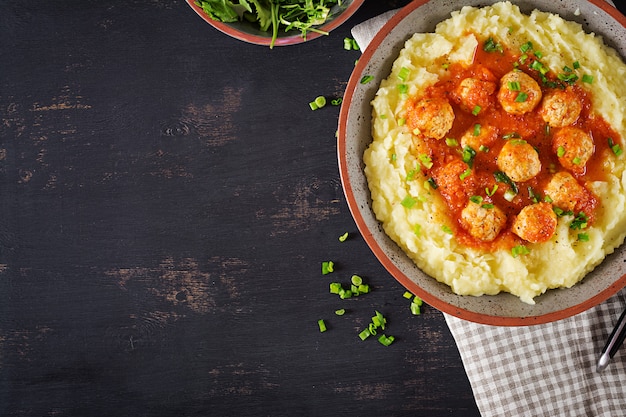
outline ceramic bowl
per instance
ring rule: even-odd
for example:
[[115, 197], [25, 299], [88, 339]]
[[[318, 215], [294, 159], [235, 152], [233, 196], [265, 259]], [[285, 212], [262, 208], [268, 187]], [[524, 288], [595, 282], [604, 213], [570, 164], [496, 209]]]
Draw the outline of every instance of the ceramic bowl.
[[[363, 152], [371, 141], [371, 102], [378, 88], [378, 82], [363, 84], [359, 82], [364, 75], [372, 75], [376, 81], [386, 78], [405, 41], [413, 34], [419, 32], [433, 32], [437, 23], [450, 17], [450, 13], [467, 5], [482, 6], [496, 2], [481, 0], [441, 0], [433, 1], [417, 0], [406, 6], [392, 17], [365, 50], [349, 81], [340, 114], [338, 134], [338, 156], [341, 179], [347, 201], [358, 228], [371, 250], [393, 277], [427, 303], [444, 312], [463, 319], [484, 324], [514, 326], [545, 323], [569, 317], [601, 303], [626, 285], [626, 244], [609, 256], [580, 282], [571, 288], [550, 290], [535, 298], [536, 304], [530, 305], [507, 293], [490, 296], [461, 296], [454, 294], [448, 286], [437, 281], [420, 270], [395, 242], [388, 237], [372, 211], [370, 195], [362, 161]], [[623, 58], [626, 54], [626, 18], [617, 10], [602, 0], [576, 1], [531, 0], [527, 1], [513, 1], [523, 12], [528, 13], [535, 9], [556, 13], [566, 19], [581, 23], [586, 31], [601, 35], [606, 43], [617, 50]]]
[[[218, 30], [232, 37], [242, 41], [254, 44], [269, 46], [271, 43], [271, 33], [262, 31], [259, 28], [255, 23], [244, 21], [229, 23], [225, 23], [213, 20], [199, 6], [195, 4], [195, 0], [186, 0], [189, 6], [205, 21]], [[331, 16], [326, 23], [317, 27], [317, 29], [327, 32], [334, 30], [342, 24], [356, 12], [365, 0], [344, 0], [341, 6], [333, 6], [331, 9]], [[287, 32], [283, 31], [279, 31], [278, 38], [274, 41], [274, 46], [284, 46], [302, 43], [325, 35], [314, 32], [308, 32], [305, 39], [299, 30], [291, 30]]]

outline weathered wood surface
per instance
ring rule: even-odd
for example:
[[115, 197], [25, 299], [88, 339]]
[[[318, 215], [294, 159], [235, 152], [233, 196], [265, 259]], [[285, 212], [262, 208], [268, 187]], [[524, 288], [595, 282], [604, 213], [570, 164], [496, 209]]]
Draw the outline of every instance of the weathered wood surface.
[[[359, 52], [343, 50], [343, 40], [352, 25], [409, 1], [369, 1], [348, 23], [328, 36], [300, 45], [271, 50], [231, 39], [205, 24], [182, 0], [82, 0], [33, 3], [7, 0], [0, 2], [0, 416], [310, 416], [333, 415], [386, 416], [478, 416], [478, 412], [454, 342], [440, 313], [426, 305], [421, 316], [411, 316], [403, 288], [383, 269], [358, 234], [342, 194], [336, 160], [337, 106], [310, 112], [307, 103], [318, 95], [341, 97]], [[373, 293], [343, 302], [327, 292], [330, 280], [348, 281], [351, 274], [360, 274], [373, 288]], [[356, 336], [377, 309], [389, 318], [387, 332], [398, 338], [390, 348]], [[320, 262], [333, 259], [338, 269], [332, 276], [321, 276]], [[325, 318], [330, 330], [320, 334], [316, 320]], [[347, 230], [351, 239], [342, 243], [336, 238]], [[347, 308], [346, 316], [336, 317], [335, 308]]]

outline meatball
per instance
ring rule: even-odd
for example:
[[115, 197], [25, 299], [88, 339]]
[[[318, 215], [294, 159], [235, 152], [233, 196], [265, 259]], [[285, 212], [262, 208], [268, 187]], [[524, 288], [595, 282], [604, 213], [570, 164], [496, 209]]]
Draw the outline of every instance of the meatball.
[[471, 112], [478, 107], [481, 111], [491, 106], [494, 100], [494, 94], [497, 87], [496, 82], [472, 77], [464, 78], [456, 89], [456, 93], [460, 101], [461, 108], [466, 111]]
[[450, 206], [460, 210], [464, 207], [468, 197], [472, 195], [473, 191], [476, 187], [476, 179], [473, 173], [461, 180], [462, 175], [469, 167], [459, 159], [454, 159], [444, 165], [436, 169], [432, 173], [434, 178], [438, 186], [438, 191], [446, 200]]
[[579, 201], [582, 201], [587, 198], [585, 188], [569, 173], [565, 171], [561, 171], [554, 175], [546, 186], [544, 192], [552, 201], [553, 205], [565, 211], [573, 211]]
[[500, 86], [498, 91], [497, 98], [501, 106], [507, 113], [515, 115], [521, 115], [530, 112], [538, 105], [542, 97], [541, 89], [537, 82], [529, 75], [521, 71], [513, 70], [503, 76], [500, 80]]
[[539, 113], [544, 121], [551, 127], [564, 127], [573, 124], [578, 118], [582, 109], [582, 104], [575, 93], [569, 88], [565, 90], [555, 89], [544, 95], [539, 111]]
[[502, 148], [497, 158], [497, 165], [512, 181], [519, 182], [527, 181], [536, 176], [541, 171], [541, 162], [538, 154], [534, 147], [524, 140], [513, 139], [506, 142]]
[[499, 207], [490, 205], [488, 206], [469, 201], [466, 207], [462, 210], [461, 215], [460, 222], [463, 228], [473, 237], [482, 241], [489, 242], [494, 240], [505, 226], [507, 221], [506, 215]]
[[542, 243], [547, 241], [555, 234], [557, 223], [557, 217], [550, 203], [542, 202], [525, 206], [516, 217], [513, 223], [512, 230], [516, 235], [525, 240], [534, 243]]
[[584, 173], [586, 164], [594, 153], [594, 143], [590, 134], [577, 127], [570, 126], [559, 129], [554, 135], [552, 141], [552, 146], [553, 150], [557, 155], [559, 161], [562, 166], [576, 174], [580, 174]]
[[491, 125], [486, 125], [479, 128], [480, 129], [472, 128], [468, 129], [461, 138], [461, 145], [464, 149], [464, 147], [468, 146], [477, 151], [481, 149], [481, 146], [490, 147], [498, 138], [498, 129]]
[[407, 123], [409, 127], [416, 135], [420, 135], [429, 138], [440, 139], [444, 137], [452, 127], [455, 117], [453, 109], [448, 100], [441, 98], [424, 98], [417, 101], [411, 109], [410, 107], [407, 117]]

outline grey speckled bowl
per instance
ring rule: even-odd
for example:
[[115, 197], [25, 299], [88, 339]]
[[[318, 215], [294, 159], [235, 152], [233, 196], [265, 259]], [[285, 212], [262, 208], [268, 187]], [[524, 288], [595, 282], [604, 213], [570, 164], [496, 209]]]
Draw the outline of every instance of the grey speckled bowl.
[[[420, 270], [400, 248], [386, 235], [371, 209], [371, 201], [362, 159], [363, 152], [371, 141], [371, 101], [379, 87], [377, 81], [363, 85], [359, 81], [365, 75], [373, 75], [378, 81], [386, 78], [405, 41], [415, 32], [433, 32], [437, 23], [448, 18], [451, 12], [468, 5], [481, 6], [496, 2], [481, 0], [443, 0], [431, 1], [419, 0], [411, 3], [397, 13], [374, 38], [359, 61], [349, 81], [339, 119], [338, 156], [342, 183], [349, 207], [361, 233], [375, 255], [392, 275], [409, 290], [423, 298], [425, 302], [446, 313], [475, 322], [495, 325], [518, 326], [544, 323], [569, 317], [601, 303], [626, 285], [626, 244], [620, 247], [573, 288], [550, 290], [535, 299], [536, 305], [525, 304], [516, 297], [505, 293], [494, 296], [456, 296], [448, 286], [440, 283]], [[581, 23], [586, 31], [601, 35], [607, 44], [617, 50], [622, 57], [626, 57], [626, 17], [602, 0], [577, 1], [571, 0], [531, 0], [527, 1], [512, 1], [528, 14], [534, 9], [557, 13], [565, 19]]]

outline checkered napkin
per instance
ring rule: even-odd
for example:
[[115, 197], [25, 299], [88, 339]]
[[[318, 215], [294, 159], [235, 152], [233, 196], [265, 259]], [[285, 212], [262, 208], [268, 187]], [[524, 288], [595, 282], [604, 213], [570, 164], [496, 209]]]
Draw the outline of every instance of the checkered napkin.
[[[469, 322], [444, 313], [445, 319], [456, 342], [478, 406], [483, 416], [556, 416], [581, 417], [598, 416], [607, 417], [626, 416], [626, 345], [621, 349], [602, 373], [596, 373], [596, 365], [607, 338], [626, 304], [626, 288], [598, 306], [570, 318], [547, 324], [525, 327], [503, 327], [483, 325]], [[358, 25], [352, 29], [352, 35], [364, 50], [376, 33], [396, 11], [392, 10]]]

